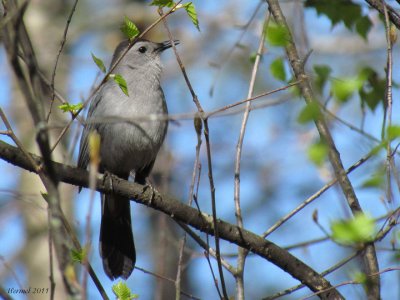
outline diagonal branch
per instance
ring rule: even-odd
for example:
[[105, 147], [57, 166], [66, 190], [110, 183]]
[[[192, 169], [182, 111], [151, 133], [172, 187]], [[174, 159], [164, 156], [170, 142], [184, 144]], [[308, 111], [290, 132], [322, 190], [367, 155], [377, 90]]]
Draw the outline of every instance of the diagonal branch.
[[[320, 136], [321, 140], [325, 142], [328, 147], [328, 156], [336, 177], [344, 195], [353, 214], [362, 213], [362, 209], [342, 162], [329, 128], [323, 117], [315, 118], [315, 124]], [[281, 8], [278, 0], [267, 0], [271, 12], [277, 24], [283, 27], [287, 33], [286, 53], [295, 76], [297, 80], [302, 80], [298, 85], [303, 96], [307, 104], [319, 103], [312, 90], [310, 82], [304, 70], [304, 61], [299, 56], [296, 46]], [[379, 268], [374, 243], [367, 243], [363, 257], [365, 271], [368, 276], [375, 274], [379, 274]], [[380, 299], [380, 276], [372, 276], [371, 282], [367, 287], [368, 299]], [[317, 115], [322, 116], [321, 112]]]
[[[327, 280], [306, 264], [288, 252], [277, 245], [247, 230], [218, 219], [218, 233], [220, 238], [233, 243], [250, 251], [264, 258], [277, 266], [307, 286], [313, 292], [328, 290], [317, 295], [323, 299], [344, 299], [341, 295]], [[199, 211], [195, 208], [189, 206], [169, 196], [145, 189], [141, 185], [117, 178], [111, 178], [112, 182], [112, 188], [114, 193], [122, 196], [128, 197], [139, 203], [149, 206], [166, 214], [175, 220], [180, 221], [208, 234], [214, 235], [214, 221], [211, 215]], [[59, 163], [53, 162], [54, 169], [57, 174], [60, 181], [74, 185], [84, 187], [88, 187], [89, 183], [88, 171]], [[25, 156], [21, 150], [0, 140], [0, 158], [19, 167], [32, 172], [37, 172], [34, 166]], [[103, 193], [111, 193], [104, 183], [101, 175], [96, 181], [96, 190]], [[41, 157], [31, 154], [30, 155], [38, 165], [42, 163]]]

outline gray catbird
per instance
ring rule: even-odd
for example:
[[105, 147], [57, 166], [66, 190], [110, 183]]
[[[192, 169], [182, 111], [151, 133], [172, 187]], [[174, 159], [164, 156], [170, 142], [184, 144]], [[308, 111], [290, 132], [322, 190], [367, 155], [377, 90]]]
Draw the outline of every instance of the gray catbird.
[[[89, 162], [89, 155], [88, 136], [91, 131], [97, 131], [101, 138], [100, 149], [100, 172], [109, 172], [127, 180], [132, 171], [134, 175], [134, 181], [140, 184], [144, 184], [154, 164], [156, 157], [165, 137], [168, 123], [165, 118], [143, 119], [149, 115], [167, 115], [167, 108], [163, 91], [160, 85], [161, 68], [160, 53], [171, 46], [171, 42], [155, 43], [140, 38], [132, 47], [115, 68], [113, 73], [122, 75], [128, 86], [128, 97], [113, 80], [108, 80], [92, 98], [88, 112], [86, 125], [82, 133], [78, 163], [78, 167], [86, 169]], [[136, 259], [135, 249], [131, 224], [130, 203], [128, 198], [110, 194], [102, 195], [102, 214], [100, 234], [100, 252], [103, 262], [104, 271], [112, 280], [120, 277], [127, 279], [133, 270]], [[123, 41], [116, 47], [111, 64], [112, 66], [129, 46], [129, 41]]]

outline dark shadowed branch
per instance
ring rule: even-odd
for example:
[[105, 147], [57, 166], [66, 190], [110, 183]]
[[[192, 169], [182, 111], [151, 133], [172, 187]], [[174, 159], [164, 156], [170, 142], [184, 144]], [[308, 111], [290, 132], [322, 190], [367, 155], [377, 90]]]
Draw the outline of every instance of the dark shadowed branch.
[[[250, 251], [264, 258], [277, 266], [304, 284], [314, 292], [321, 292], [318, 296], [323, 299], [343, 299], [339, 292], [324, 278], [306, 264], [275, 244], [247, 230], [218, 219], [218, 233], [220, 238], [233, 243]], [[135, 202], [143, 204], [153, 208], [166, 214], [175, 220], [182, 222], [208, 234], [214, 235], [214, 221], [211, 215], [201, 212], [194, 208], [184, 204], [170, 196], [160, 194], [159, 192], [146, 189], [141, 185], [117, 178], [111, 177], [112, 183], [112, 192], [116, 194], [134, 199]], [[54, 169], [57, 174], [60, 181], [74, 185], [84, 187], [89, 187], [89, 180], [87, 171], [59, 163], [53, 162]], [[21, 150], [0, 140], [0, 157], [4, 160], [16, 166], [35, 173], [36, 169], [26, 157]], [[103, 182], [103, 175], [98, 177], [96, 183], [96, 190], [103, 193], [111, 193], [109, 186]], [[33, 154], [30, 154], [37, 164], [41, 164], [43, 159]]]

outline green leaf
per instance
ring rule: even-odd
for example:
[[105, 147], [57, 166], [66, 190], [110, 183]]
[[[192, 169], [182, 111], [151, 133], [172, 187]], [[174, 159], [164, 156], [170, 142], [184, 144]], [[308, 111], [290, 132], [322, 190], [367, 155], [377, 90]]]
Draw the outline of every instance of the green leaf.
[[385, 169], [383, 168], [378, 168], [378, 170], [373, 173], [371, 177], [366, 180], [362, 183], [362, 187], [365, 188], [383, 188], [385, 183], [386, 175]]
[[373, 237], [376, 232], [375, 222], [372, 218], [365, 214], [361, 213], [356, 215], [353, 219], [336, 221], [331, 224], [332, 236], [333, 239], [341, 243], [349, 245], [359, 243], [368, 242], [373, 240]]
[[72, 104], [68, 103], [64, 103], [64, 104], [58, 106], [59, 110], [60, 108], [64, 113], [67, 112], [72, 112], [74, 114], [78, 113], [76, 112], [82, 109], [83, 105], [83, 103]]
[[132, 293], [128, 286], [124, 283], [120, 281], [112, 286], [112, 290], [118, 300], [126, 300], [137, 299], [138, 297], [138, 295]]
[[91, 54], [92, 58], [95, 63], [98, 67], [103, 73], [106, 73], [106, 68], [102, 60], [97, 57], [92, 53]]
[[153, 0], [150, 4], [151, 6], [166, 7], [172, 7], [176, 4], [173, 1], [169, 0]]
[[253, 64], [255, 63], [257, 56], [257, 52], [252, 52], [249, 57], [250, 62]]
[[367, 275], [365, 273], [361, 272], [357, 272], [353, 274], [352, 275], [353, 280], [361, 284], [367, 284], [368, 280]]
[[281, 26], [273, 22], [270, 22], [270, 23], [266, 29], [266, 38], [268, 42], [271, 46], [278, 46], [278, 47], [282, 46], [282, 47], [286, 46], [290, 39], [290, 34], [285, 26]]
[[338, 24], [342, 23], [350, 30], [354, 30], [362, 37], [366, 39], [368, 33], [372, 26], [372, 24], [368, 16], [363, 16], [362, 12], [363, 12], [361, 5], [357, 4], [350, 0], [345, 0], [335, 1], [334, 5], [331, 0], [306, 0], [304, 5], [308, 8], [314, 8], [318, 15], [325, 15], [331, 22], [333, 27]]
[[308, 152], [308, 156], [310, 160], [318, 166], [320, 166], [323, 164], [327, 157], [328, 153], [328, 148], [326, 144], [320, 141], [318, 142], [313, 144], [309, 147]]
[[361, 69], [359, 73], [358, 77], [363, 83], [358, 92], [362, 103], [366, 103], [369, 108], [373, 111], [375, 110], [379, 103], [383, 104], [385, 100], [386, 80], [383, 76], [382, 79], [377, 72], [373, 69], [369, 67], [364, 67], [366, 68]]
[[198, 30], [200, 32], [199, 23], [196, 10], [194, 5], [192, 2], [188, 2], [188, 3], [183, 4], [183, 6], [185, 9], [188, 15], [192, 22]]
[[118, 85], [122, 91], [126, 96], [129, 96], [128, 89], [126, 81], [123, 77], [122, 75], [118, 74], [110, 74], [109, 77], [113, 79]]
[[124, 21], [120, 28], [120, 29], [125, 36], [131, 41], [137, 36], [138, 36], [140, 32], [136, 25], [127, 17], [125, 15]]
[[368, 16], [363, 16], [356, 20], [355, 27], [357, 33], [366, 40], [367, 40], [367, 35], [370, 30], [372, 26], [372, 23]]
[[387, 136], [389, 140], [392, 140], [400, 137], [400, 126], [398, 125], [392, 125], [387, 128]]
[[71, 249], [71, 253], [72, 261], [79, 263], [82, 263], [86, 257], [87, 255], [87, 247], [83, 247], [81, 251], [79, 251], [75, 249]]
[[332, 71], [332, 70], [329, 66], [325, 65], [314, 65], [314, 70], [317, 76], [315, 80], [315, 83], [317, 88], [320, 94], [321, 93], [322, 94], [324, 86], [325, 86], [328, 81], [330, 75]]
[[282, 81], [286, 81], [286, 73], [283, 59], [281, 58], [277, 58], [271, 63], [270, 68], [271, 74], [277, 79]]
[[305, 124], [314, 120], [315, 120], [319, 119], [321, 115], [321, 111], [319, 106], [318, 103], [314, 102], [311, 102], [306, 105], [299, 114], [297, 121], [301, 124]]
[[337, 100], [341, 102], [345, 102], [349, 100], [349, 98], [353, 95], [355, 91], [357, 91], [361, 88], [363, 83], [361, 79], [356, 77], [357, 78], [343, 78], [336, 80], [332, 82], [332, 90], [333, 94]]

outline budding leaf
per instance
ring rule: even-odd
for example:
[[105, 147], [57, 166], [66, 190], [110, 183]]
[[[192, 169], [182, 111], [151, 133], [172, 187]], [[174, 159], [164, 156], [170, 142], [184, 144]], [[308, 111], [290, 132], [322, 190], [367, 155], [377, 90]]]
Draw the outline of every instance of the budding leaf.
[[126, 284], [120, 281], [112, 286], [112, 290], [116, 297], [120, 300], [126, 300], [137, 299], [138, 297], [138, 295], [132, 293], [129, 288]]
[[100, 161], [100, 150], [101, 138], [97, 131], [94, 131], [90, 132], [88, 140], [89, 144], [89, 152], [90, 162], [96, 165], [98, 165]]
[[318, 103], [314, 102], [311, 102], [306, 105], [299, 114], [297, 120], [300, 124], [305, 124], [314, 120], [315, 120], [319, 119], [321, 115], [321, 111], [319, 106]]
[[131, 41], [137, 36], [138, 36], [140, 32], [136, 25], [127, 17], [125, 15], [124, 21], [120, 28], [120, 29], [125, 36]]
[[83, 103], [73, 104], [68, 103], [64, 103], [64, 104], [58, 106], [58, 108], [62, 110], [64, 112], [73, 112], [71, 113], [75, 114], [83, 107]]
[[320, 141], [321, 142], [314, 143], [313, 146], [312, 144], [308, 150], [308, 155], [309, 159], [313, 162], [318, 166], [321, 166], [326, 159], [328, 154], [328, 148], [326, 144]]
[[286, 81], [286, 73], [283, 59], [281, 58], [277, 58], [271, 63], [270, 68], [271, 74], [277, 79], [282, 81]]
[[79, 263], [82, 263], [86, 257], [87, 255], [87, 247], [85, 247], [80, 250], [80, 251], [75, 249], [71, 249], [71, 253], [72, 261]]
[[387, 128], [387, 135], [389, 140], [392, 140], [400, 137], [400, 126], [398, 125], [392, 125]]
[[128, 89], [126, 81], [123, 77], [122, 75], [118, 74], [110, 74], [109, 76], [116, 82], [122, 91], [126, 96], [129, 96]]
[[102, 60], [97, 57], [92, 53], [91, 52], [92, 58], [93, 60], [100, 70], [104, 73], [106, 73], [106, 68]]
[[331, 226], [332, 234], [333, 239], [345, 244], [350, 244], [368, 242], [373, 240], [373, 235], [376, 233], [375, 222], [371, 217], [365, 214], [361, 213], [356, 215], [353, 219], [347, 220], [342, 220], [333, 222]]
[[183, 6], [192, 22], [198, 30], [200, 32], [199, 23], [196, 10], [194, 4], [191, 2], [189, 2], [183, 5]]
[[169, 0], [153, 0], [150, 4], [151, 6], [166, 7], [172, 7], [176, 4], [173, 1]]
[[328, 81], [330, 75], [332, 71], [332, 70], [329, 66], [325, 65], [314, 65], [314, 67], [313, 67], [316, 74], [317, 75], [315, 81], [316, 86], [319, 92], [322, 93], [324, 87]]
[[268, 26], [266, 30], [266, 36], [267, 40], [271, 46], [286, 46], [290, 39], [290, 34], [287, 28], [272, 22]]

